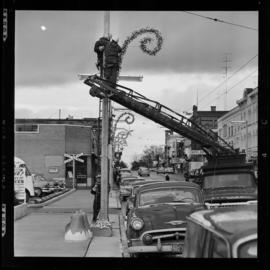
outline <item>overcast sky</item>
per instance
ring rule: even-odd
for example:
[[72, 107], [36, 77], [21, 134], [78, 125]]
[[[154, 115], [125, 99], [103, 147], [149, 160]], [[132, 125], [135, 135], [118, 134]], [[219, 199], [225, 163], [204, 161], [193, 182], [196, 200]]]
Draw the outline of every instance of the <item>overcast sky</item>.
[[[132, 82], [120, 81], [119, 83], [135, 90], [173, 109], [180, 113], [192, 110], [192, 106], [198, 102], [199, 110], [207, 110], [212, 106], [217, 106], [217, 110], [229, 110], [236, 106], [236, 100], [241, 98], [245, 87], [257, 87], [258, 51], [258, 31], [218, 22], [180, 11], [158, 12], [130, 11], [120, 12], [112, 11], [110, 15], [110, 31], [114, 38], [119, 38], [120, 46], [133, 31], [148, 27], [159, 30], [163, 38], [162, 48], [156, 56], [150, 56], [142, 52], [139, 47], [140, 37], [131, 43], [123, 60], [121, 75], [143, 75], [143, 82]], [[83, 73], [96, 74], [96, 55], [93, 50], [95, 41], [104, 34], [104, 12], [100, 11], [16, 11], [15, 38], [15, 114], [16, 118], [58, 118], [60, 108], [62, 119], [71, 114], [75, 118], [98, 117], [98, 99], [89, 95], [89, 88], [79, 80], [77, 74]], [[118, 126], [133, 130], [123, 154], [124, 161], [131, 162], [134, 155], [141, 154], [144, 147], [151, 144], [160, 145], [165, 143], [164, 128], [139, 115], [135, 114], [135, 122], [129, 126], [124, 123]], [[212, 12], [201, 11], [196, 14], [258, 29], [258, 12]], [[226, 88], [225, 78], [225, 64], [224, 60], [226, 53], [228, 58], [227, 87], [228, 91], [226, 102], [224, 93]], [[120, 107], [115, 102], [113, 107]], [[233, 75], [242, 66], [243, 68]], [[116, 116], [121, 113], [117, 111]]]

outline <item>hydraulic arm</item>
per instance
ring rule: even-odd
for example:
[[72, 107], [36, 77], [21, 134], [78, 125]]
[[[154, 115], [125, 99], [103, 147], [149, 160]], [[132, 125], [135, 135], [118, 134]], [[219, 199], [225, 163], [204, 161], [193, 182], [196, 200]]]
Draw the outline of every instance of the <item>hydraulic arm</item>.
[[211, 130], [206, 128], [178, 113], [163, 105], [158, 102], [152, 100], [129, 88], [117, 84], [113, 84], [95, 75], [89, 77], [83, 82], [88, 85], [91, 86], [90, 95], [100, 98], [106, 97], [135, 112], [169, 129], [199, 144], [206, 154], [208, 159], [211, 160], [220, 157], [221, 159], [236, 158], [241, 156], [241, 160], [243, 160], [244, 156], [239, 154], [233, 147]]

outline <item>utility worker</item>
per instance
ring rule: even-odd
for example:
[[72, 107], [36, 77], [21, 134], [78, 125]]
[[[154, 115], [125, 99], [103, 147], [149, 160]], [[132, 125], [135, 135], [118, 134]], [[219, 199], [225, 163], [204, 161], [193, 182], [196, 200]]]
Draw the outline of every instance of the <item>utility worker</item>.
[[118, 40], [112, 40], [106, 45], [105, 50], [105, 60], [104, 77], [111, 82], [112, 82], [112, 86], [114, 87], [114, 85], [117, 81], [117, 79], [120, 67], [120, 54], [122, 50], [118, 43]]
[[108, 37], [102, 37], [97, 41], [96, 42], [94, 46], [94, 50], [97, 54], [97, 61], [96, 65], [98, 69], [101, 73], [103, 76], [103, 53], [107, 44], [110, 42], [111, 36], [111, 35]]

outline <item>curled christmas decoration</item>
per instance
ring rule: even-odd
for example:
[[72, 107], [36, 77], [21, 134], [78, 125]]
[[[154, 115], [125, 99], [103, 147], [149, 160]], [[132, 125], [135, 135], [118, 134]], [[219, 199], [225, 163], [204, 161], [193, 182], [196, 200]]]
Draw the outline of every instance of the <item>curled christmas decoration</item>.
[[[122, 46], [122, 51], [120, 57], [120, 66], [121, 66], [124, 54], [125, 54], [130, 43], [134, 40], [139, 36], [143, 34], [152, 34], [155, 36], [155, 40], [154, 38], [150, 37], [146, 37], [140, 40], [140, 47], [143, 52], [149, 55], [154, 56], [159, 52], [161, 48], [163, 43], [163, 39], [159, 31], [155, 29], [147, 27], [139, 30], [134, 31], [124, 42]], [[151, 43], [155, 41], [156, 40], [157, 45], [154, 48], [150, 49], [148, 47]]]
[[121, 114], [120, 114], [115, 123], [112, 134], [112, 139], [113, 141], [116, 132], [117, 126], [119, 122], [121, 119], [122, 118], [126, 116], [127, 117], [123, 120], [128, 124], [132, 124], [134, 122], [135, 118], [133, 114], [129, 112], [125, 112]]

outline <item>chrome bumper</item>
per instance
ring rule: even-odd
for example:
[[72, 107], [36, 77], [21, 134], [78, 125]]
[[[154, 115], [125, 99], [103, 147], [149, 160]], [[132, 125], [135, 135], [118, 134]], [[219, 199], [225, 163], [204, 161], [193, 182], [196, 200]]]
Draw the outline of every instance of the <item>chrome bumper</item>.
[[[139, 243], [136, 241], [137, 243], [128, 247], [128, 252], [131, 253], [167, 253], [182, 254], [183, 252], [184, 244], [183, 242], [172, 244], [163, 244], [159, 242], [155, 245], [144, 245], [143, 243]], [[133, 242], [132, 239], [131, 242]]]

